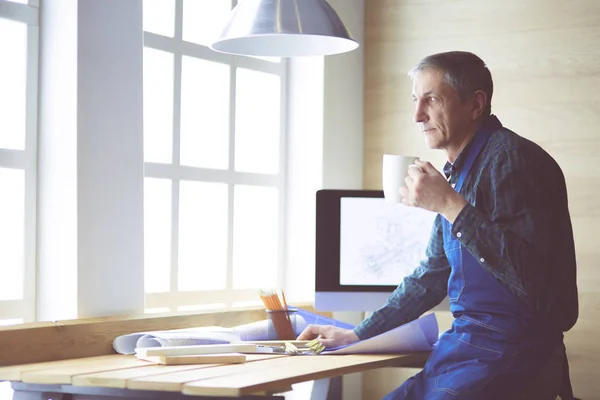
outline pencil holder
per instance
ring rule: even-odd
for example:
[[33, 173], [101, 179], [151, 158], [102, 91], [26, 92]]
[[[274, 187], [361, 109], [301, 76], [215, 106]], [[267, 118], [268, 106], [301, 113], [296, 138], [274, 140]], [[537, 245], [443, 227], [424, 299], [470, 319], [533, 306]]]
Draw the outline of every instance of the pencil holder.
[[297, 309], [289, 309], [287, 310], [266, 310], [268, 323], [268, 338], [275, 338], [279, 340], [296, 340], [296, 319]]

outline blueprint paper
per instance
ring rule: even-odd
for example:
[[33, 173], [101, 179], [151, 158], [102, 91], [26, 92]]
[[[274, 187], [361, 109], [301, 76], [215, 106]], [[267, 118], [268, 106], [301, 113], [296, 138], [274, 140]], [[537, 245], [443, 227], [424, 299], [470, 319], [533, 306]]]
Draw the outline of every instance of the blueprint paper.
[[330, 354], [334, 355], [351, 354], [384, 354], [405, 353], [425, 351], [431, 351], [438, 338], [438, 323], [435, 314], [431, 313], [418, 319], [376, 336], [347, 346], [329, 351], [325, 351], [320, 354]]
[[[273, 340], [277, 339], [275, 330], [270, 320], [264, 320], [229, 328], [214, 326], [162, 331], [142, 332], [125, 335], [115, 338], [113, 342], [113, 347], [118, 353], [125, 354], [134, 354], [136, 348], [199, 345], [221, 344], [238, 343], [246, 341], [254, 341]], [[296, 334], [299, 334], [298, 330], [303, 328], [308, 324], [299, 316], [291, 315], [292, 319], [296, 318]]]
[[[223, 344], [251, 341], [277, 340], [275, 331], [270, 320], [264, 320], [229, 328], [214, 326], [134, 333], [120, 336], [114, 339], [113, 344], [115, 351], [121, 354], [134, 354], [136, 348], [196, 345]], [[290, 307], [291, 310], [298, 310], [289, 316], [293, 319], [296, 335], [300, 334], [309, 324], [332, 325], [347, 329], [353, 329], [355, 326], [304, 310]]]
[[136, 348], [191, 345], [226, 344], [240, 340], [239, 335], [231, 328], [213, 327], [201, 327], [197, 328], [142, 332], [129, 334], [116, 337], [113, 341], [113, 347], [117, 353], [124, 354], [134, 354]]

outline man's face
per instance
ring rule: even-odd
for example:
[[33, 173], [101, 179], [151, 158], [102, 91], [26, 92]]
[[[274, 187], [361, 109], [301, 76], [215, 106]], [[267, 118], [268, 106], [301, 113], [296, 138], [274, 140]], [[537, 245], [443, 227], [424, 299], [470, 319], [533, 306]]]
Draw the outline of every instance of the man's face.
[[470, 133], [470, 129], [472, 122], [472, 112], [471, 101], [462, 102], [453, 88], [444, 81], [444, 75], [441, 71], [434, 69], [424, 69], [415, 75], [413, 81], [413, 99], [415, 103], [414, 121], [418, 124], [425, 137], [426, 143], [430, 149], [444, 149], [452, 157], [458, 155], [452, 153], [458, 151]]

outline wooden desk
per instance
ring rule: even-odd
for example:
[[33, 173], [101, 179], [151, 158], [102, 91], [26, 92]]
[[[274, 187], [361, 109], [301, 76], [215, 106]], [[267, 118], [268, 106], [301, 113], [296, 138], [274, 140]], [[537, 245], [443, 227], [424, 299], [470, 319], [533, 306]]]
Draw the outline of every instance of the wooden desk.
[[140, 399], [144, 398], [181, 399], [185, 396], [207, 396], [211, 398], [233, 397], [256, 398], [260, 396], [269, 396], [291, 390], [291, 384], [327, 378], [384, 367], [407, 367], [422, 366], [429, 353], [416, 353], [407, 355], [350, 355], [326, 356], [251, 355], [246, 363], [227, 365], [204, 365], [162, 366], [139, 360], [133, 356], [110, 355], [0, 367], [0, 380], [12, 380], [16, 400], [65, 399]]
[[[327, 378], [389, 366], [422, 367], [428, 354], [395, 355], [291, 356], [255, 355], [245, 364], [221, 365], [161, 366], [138, 360], [134, 357], [114, 354], [112, 344], [115, 337], [133, 332], [143, 332], [204, 326], [219, 326], [230, 327], [265, 319], [265, 310], [258, 307], [253, 309], [214, 311], [186, 314], [121, 316], [37, 323], [0, 327], [0, 380], [12, 381], [16, 400], [48, 400], [134, 399], [189, 400], [191, 395], [204, 396], [255, 398], [289, 391], [292, 384], [308, 381], [327, 382]], [[311, 311], [310, 305], [298, 305]]]

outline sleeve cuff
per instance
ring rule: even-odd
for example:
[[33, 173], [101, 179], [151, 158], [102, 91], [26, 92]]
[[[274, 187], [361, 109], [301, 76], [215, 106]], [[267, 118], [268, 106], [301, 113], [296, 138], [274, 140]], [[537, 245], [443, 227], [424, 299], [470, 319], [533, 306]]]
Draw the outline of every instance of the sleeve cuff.
[[452, 233], [465, 247], [469, 244], [475, 235], [479, 226], [480, 226], [484, 219], [480, 211], [470, 204], [467, 204], [461, 211], [452, 225]]
[[360, 340], [363, 340], [364, 337], [367, 337], [367, 332], [366, 332], [368, 328], [362, 325], [365, 325], [362, 323], [360, 324], [354, 328], [354, 332]]

